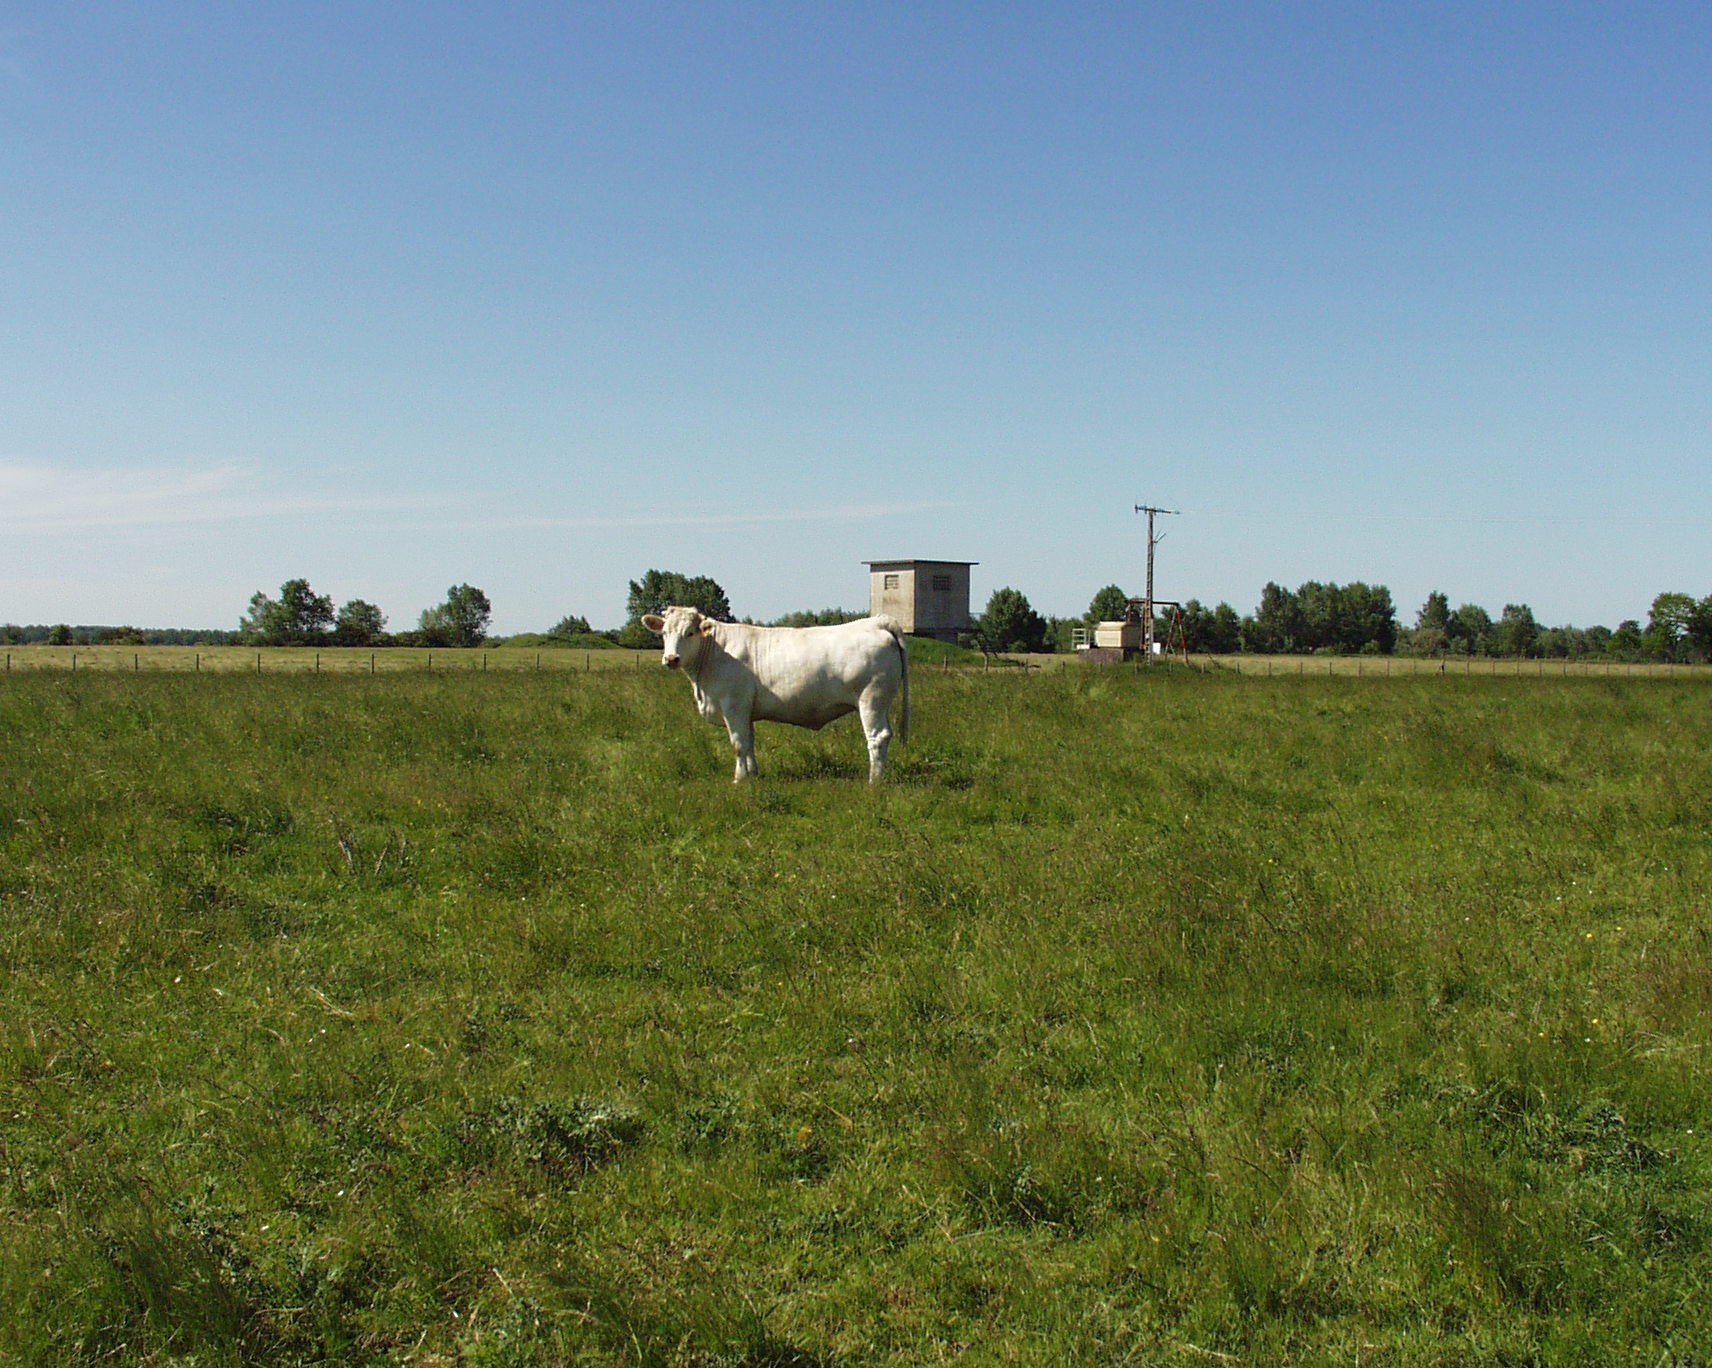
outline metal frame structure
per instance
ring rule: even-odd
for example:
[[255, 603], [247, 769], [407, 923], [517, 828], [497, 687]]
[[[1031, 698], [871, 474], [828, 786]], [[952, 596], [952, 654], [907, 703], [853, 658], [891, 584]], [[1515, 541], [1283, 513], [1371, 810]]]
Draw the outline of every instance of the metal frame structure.
[[1141, 601], [1144, 605], [1144, 654], [1151, 662], [1154, 645], [1154, 607], [1157, 602], [1154, 597], [1154, 554], [1156, 545], [1164, 539], [1165, 534], [1154, 535], [1155, 515], [1178, 515], [1180, 511], [1145, 505], [1135, 505], [1134, 512], [1146, 514], [1148, 523], [1145, 597]]

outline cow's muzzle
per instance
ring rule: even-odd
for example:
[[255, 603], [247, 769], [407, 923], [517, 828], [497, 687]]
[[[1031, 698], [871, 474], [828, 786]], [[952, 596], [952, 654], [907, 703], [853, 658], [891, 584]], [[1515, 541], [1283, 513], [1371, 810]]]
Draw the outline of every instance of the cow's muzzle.
[[669, 669], [678, 669], [681, 664], [681, 658], [677, 655], [667, 655], [663, 657], [663, 665]]

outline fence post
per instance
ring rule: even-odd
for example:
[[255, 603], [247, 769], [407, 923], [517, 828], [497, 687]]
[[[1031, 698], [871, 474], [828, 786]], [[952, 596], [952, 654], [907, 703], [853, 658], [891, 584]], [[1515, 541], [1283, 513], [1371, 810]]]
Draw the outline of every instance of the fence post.
[[77, 662], [77, 657], [76, 653], [73, 653], [71, 659], [71, 672], [75, 675]]
[[315, 655], [315, 664], [314, 668], [316, 673], [319, 674], [320, 670], [321, 655], [318, 651]]
[[134, 653], [134, 672], [140, 672], [140, 653]]
[[262, 674], [262, 655], [258, 650], [256, 662], [258, 675]]
[[195, 672], [199, 674], [200, 672], [200, 654], [198, 651], [195, 655]]
[[375, 654], [371, 651], [371, 675], [375, 674]]

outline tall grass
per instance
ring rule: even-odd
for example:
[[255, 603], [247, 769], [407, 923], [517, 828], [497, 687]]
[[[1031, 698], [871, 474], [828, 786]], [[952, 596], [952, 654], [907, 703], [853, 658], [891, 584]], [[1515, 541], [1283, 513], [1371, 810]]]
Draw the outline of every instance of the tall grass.
[[698, 722], [678, 679], [653, 671], [601, 673], [15, 675], [0, 685], [0, 1359], [20, 1362], [882, 1364], [891, 1362], [1704, 1363], [1712, 1226], [1706, 1129], [1712, 986], [1706, 908], [1712, 881], [1712, 697], [1702, 685], [1617, 680], [1248, 678], [1176, 673], [918, 674], [912, 740], [874, 791], [856, 730], [762, 730], [760, 782], [733, 788], [723, 734]]

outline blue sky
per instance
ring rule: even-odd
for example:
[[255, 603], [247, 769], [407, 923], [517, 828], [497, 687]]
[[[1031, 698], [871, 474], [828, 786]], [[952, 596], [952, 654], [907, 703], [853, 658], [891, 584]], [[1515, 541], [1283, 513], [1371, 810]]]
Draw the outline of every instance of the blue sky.
[[1156, 593], [1253, 609], [1266, 580], [1386, 583], [1407, 623], [1431, 589], [1490, 610], [1523, 601], [1551, 625], [1641, 619], [1658, 591], [1712, 592], [1712, 8], [1704, 4], [864, 4], [0, 3], [0, 621], [231, 627], [252, 595], [300, 575], [337, 601], [371, 599], [403, 628], [460, 582], [488, 592], [497, 632], [545, 629], [568, 612], [616, 626], [630, 581], [652, 567], [714, 576], [741, 615], [867, 604], [864, 560], [905, 556], [976, 561], [974, 597], [1015, 586], [1043, 612], [1078, 615], [1101, 585], [1143, 586], [1145, 502], [1182, 511], [1161, 523]]

